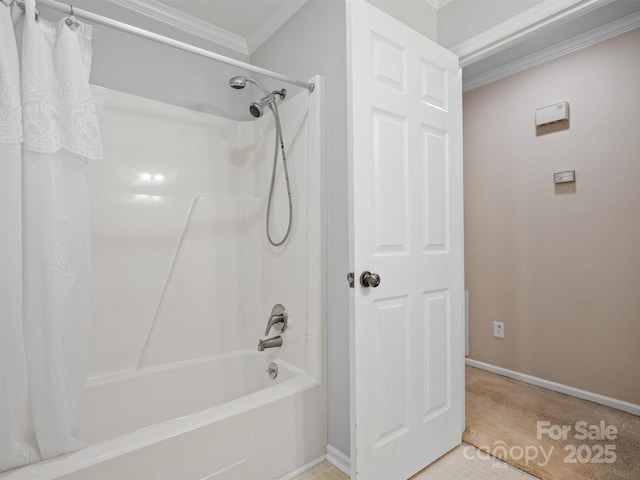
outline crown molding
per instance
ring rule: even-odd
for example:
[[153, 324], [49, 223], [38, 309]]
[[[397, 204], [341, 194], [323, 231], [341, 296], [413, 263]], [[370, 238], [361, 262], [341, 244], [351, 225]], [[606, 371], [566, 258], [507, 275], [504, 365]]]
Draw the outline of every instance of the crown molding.
[[152, 19], [214, 43], [231, 49], [248, 56], [250, 52], [245, 38], [209, 23], [155, 0], [106, 0], [109, 2]]
[[533, 67], [562, 56], [579, 50], [634, 29], [640, 27], [640, 12], [632, 14], [589, 31], [557, 44], [491, 70], [468, 78], [463, 81], [463, 91], [468, 91]]
[[434, 8], [437, 10], [437, 9], [441, 8], [452, 1], [453, 0], [424, 0], [428, 3]]
[[306, 4], [308, 0], [299, 0], [294, 2], [288, 1], [284, 2], [277, 8], [273, 10], [270, 17], [264, 21], [259, 29], [252, 35], [246, 39], [247, 49], [250, 55], [258, 48], [280, 28], [285, 23], [301, 8]]
[[451, 48], [454, 53], [459, 57], [460, 66], [464, 67], [476, 62], [518, 43], [551, 26], [565, 22], [612, 2], [614, 0], [544, 0], [541, 4], [537, 5], [514, 17], [482, 33]]

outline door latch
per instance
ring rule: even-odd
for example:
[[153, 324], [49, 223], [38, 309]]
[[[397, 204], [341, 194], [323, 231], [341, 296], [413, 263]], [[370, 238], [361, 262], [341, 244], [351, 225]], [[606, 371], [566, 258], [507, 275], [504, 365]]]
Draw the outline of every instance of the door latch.
[[348, 285], [349, 283], [349, 288], [354, 288], [355, 286], [355, 279], [354, 272], [349, 272], [347, 275]]

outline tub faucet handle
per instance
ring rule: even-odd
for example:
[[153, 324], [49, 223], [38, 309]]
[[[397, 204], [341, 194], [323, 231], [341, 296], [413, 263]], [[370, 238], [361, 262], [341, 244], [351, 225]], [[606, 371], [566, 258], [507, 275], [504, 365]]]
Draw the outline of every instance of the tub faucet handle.
[[273, 326], [277, 324], [281, 324], [280, 333], [283, 333], [286, 329], [288, 325], [288, 315], [286, 309], [280, 304], [276, 304], [273, 308], [265, 330], [265, 336], [269, 334], [269, 332]]

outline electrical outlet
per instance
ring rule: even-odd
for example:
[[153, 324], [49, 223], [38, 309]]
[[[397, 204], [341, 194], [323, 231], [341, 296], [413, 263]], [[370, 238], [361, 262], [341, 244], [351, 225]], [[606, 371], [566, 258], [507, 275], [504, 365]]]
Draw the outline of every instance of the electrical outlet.
[[495, 321], [493, 323], [493, 336], [497, 338], [504, 338], [504, 323]]

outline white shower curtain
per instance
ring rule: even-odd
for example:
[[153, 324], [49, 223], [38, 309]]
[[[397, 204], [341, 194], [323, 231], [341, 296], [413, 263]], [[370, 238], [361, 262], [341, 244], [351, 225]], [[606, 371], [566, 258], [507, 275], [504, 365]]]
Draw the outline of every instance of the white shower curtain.
[[63, 19], [55, 23], [36, 18], [35, 0], [26, 0], [24, 12], [9, 0], [0, 0], [0, 471], [72, 451], [78, 448], [79, 397], [85, 376], [88, 325], [90, 313], [90, 271], [89, 202], [87, 160], [102, 158], [102, 151], [96, 116], [88, 81], [91, 61], [91, 27], [83, 24], [76, 28], [67, 27]]

